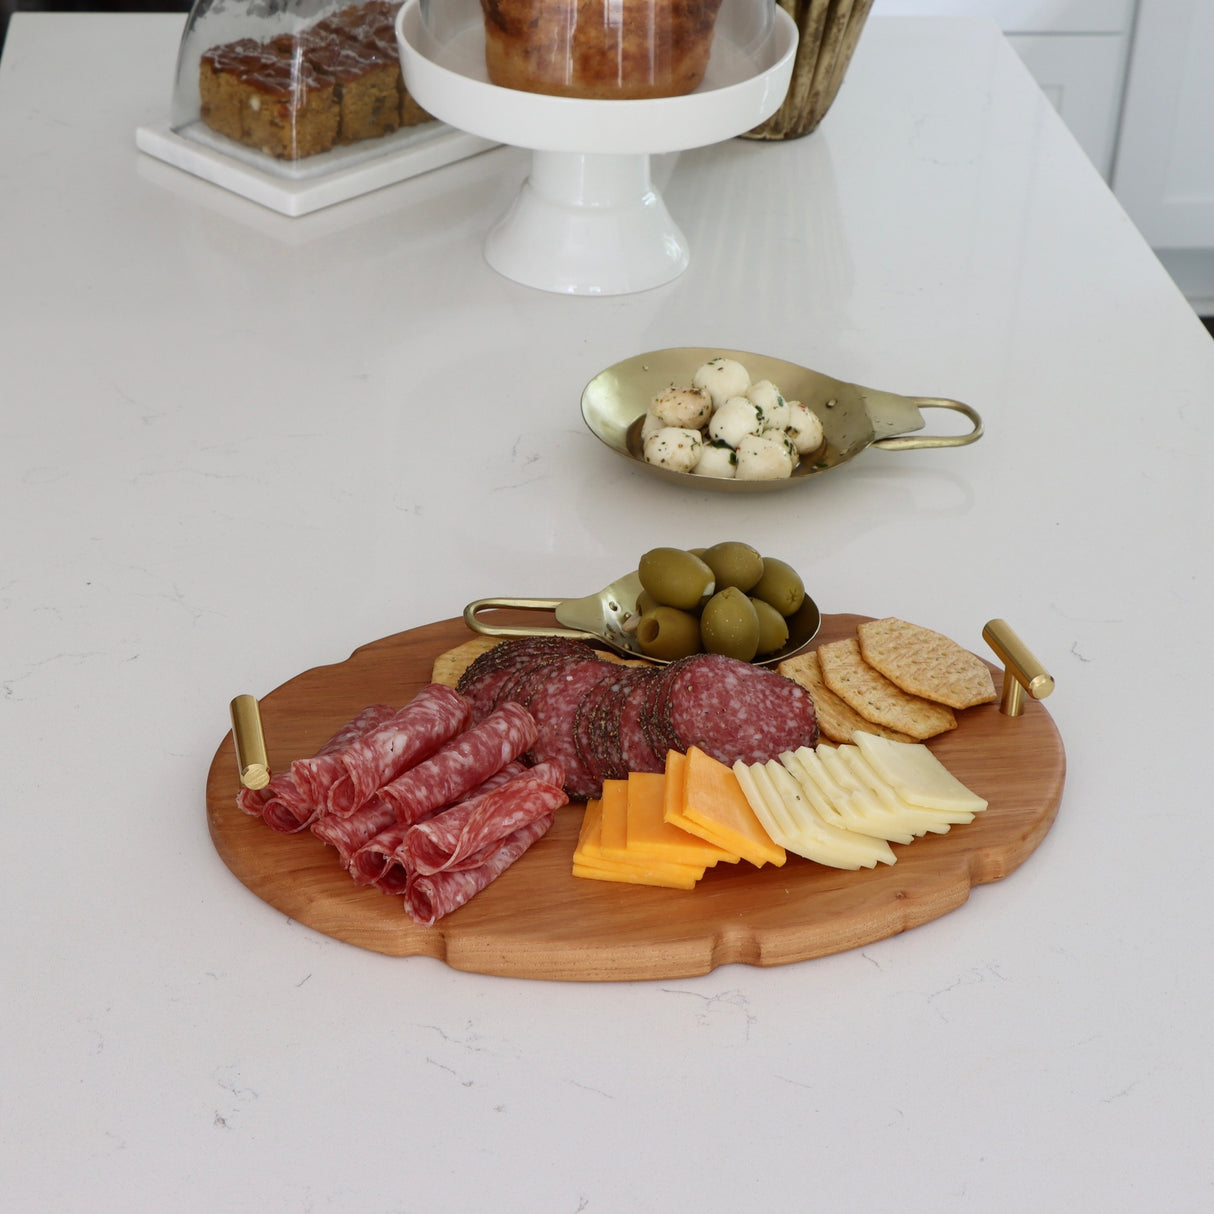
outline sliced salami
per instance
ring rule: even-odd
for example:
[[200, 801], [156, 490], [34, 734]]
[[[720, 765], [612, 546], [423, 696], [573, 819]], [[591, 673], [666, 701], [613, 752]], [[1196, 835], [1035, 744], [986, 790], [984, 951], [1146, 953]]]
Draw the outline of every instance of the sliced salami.
[[473, 720], [483, 719], [502, 700], [501, 689], [514, 674], [526, 667], [547, 658], [565, 655], [584, 657], [591, 649], [584, 643], [567, 637], [528, 637], [506, 641], [479, 655], [468, 667], [457, 682], [457, 690], [473, 703]]
[[739, 760], [748, 764], [762, 762], [803, 745], [813, 746], [817, 739], [817, 725], [813, 702], [804, 688], [774, 671], [719, 655], [699, 654], [669, 665], [663, 674], [663, 689], [654, 714], [679, 751], [696, 746], [728, 766]]
[[[325, 791], [324, 805], [327, 812], [342, 817], [351, 815], [363, 806], [379, 788], [432, 754], [466, 728], [471, 720], [471, 702], [452, 688], [439, 684], [431, 684], [424, 687], [388, 721], [358, 738], [337, 754], [339, 769], [331, 778]], [[319, 785], [325, 777], [312, 772], [309, 778]]]
[[[261, 790], [242, 789], [236, 800], [246, 813], [262, 817], [268, 826], [280, 833], [294, 833], [307, 827], [321, 811], [321, 807], [305, 796], [289, 770], [273, 776], [269, 784]], [[393, 716], [397, 710], [386, 704], [374, 704], [363, 710], [328, 739], [314, 757], [322, 757], [338, 753]]]
[[563, 789], [563, 773], [556, 773], [560, 784], [529, 773], [485, 794], [460, 802], [434, 817], [415, 825], [406, 833], [403, 846], [406, 866], [409, 871], [427, 875], [442, 871], [478, 868], [484, 863], [494, 845], [523, 827], [553, 812], [569, 800]]
[[613, 677], [615, 666], [611, 663], [592, 658], [554, 663], [543, 680], [536, 685], [525, 705], [537, 723], [537, 738], [531, 749], [532, 761], [539, 762], [551, 759], [560, 763], [565, 773], [565, 789], [572, 799], [582, 799], [595, 795], [599, 781], [582, 760], [575, 737], [575, 724], [579, 706], [592, 689]]
[[520, 828], [499, 843], [477, 868], [442, 872], [429, 875], [410, 872], [406, 883], [404, 906], [407, 913], [419, 926], [430, 927], [443, 917], [464, 904], [499, 876], [549, 830], [553, 822], [553, 815], [549, 813]]
[[451, 740], [429, 757], [380, 788], [366, 804], [391, 807], [397, 821], [406, 824], [418, 822], [429, 813], [464, 796], [511, 761], [521, 758], [535, 741], [537, 734], [534, 720], [526, 709], [512, 701], [494, 710], [480, 722]]
[[[360, 884], [376, 886], [387, 894], [404, 894], [406, 873], [402, 848], [404, 836], [410, 826], [397, 823], [392, 823], [364, 842], [352, 856], [347, 866], [354, 880]], [[511, 762], [480, 785], [471, 795], [479, 795], [527, 773], [527, 769], [521, 762]]]
[[342, 866], [348, 869], [354, 856], [360, 848], [386, 828], [395, 823], [395, 814], [391, 807], [368, 803], [355, 813], [345, 817], [329, 814], [321, 816], [311, 823], [312, 833], [337, 850]]

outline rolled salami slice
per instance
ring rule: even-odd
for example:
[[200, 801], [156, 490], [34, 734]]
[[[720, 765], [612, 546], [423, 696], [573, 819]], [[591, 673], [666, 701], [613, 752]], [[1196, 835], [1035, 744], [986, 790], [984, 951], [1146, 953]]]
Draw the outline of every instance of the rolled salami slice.
[[675, 749], [685, 751], [694, 745], [728, 766], [739, 760], [747, 764], [767, 761], [785, 751], [815, 744], [818, 732], [814, 707], [808, 692], [798, 684], [772, 670], [716, 654], [698, 654], [669, 665], [661, 675], [665, 685], [656, 712]]
[[[309, 826], [319, 813], [321, 806], [311, 802], [300, 789], [291, 773], [287, 771], [273, 776], [267, 786], [260, 790], [242, 789], [237, 798], [238, 805], [247, 813], [261, 817], [273, 829], [281, 833], [293, 833]], [[374, 704], [366, 708], [340, 729], [320, 748], [315, 758], [338, 753], [394, 716], [397, 710], [386, 704]]]
[[436, 816], [411, 827], [405, 836], [403, 846], [406, 867], [412, 872], [428, 875], [438, 872], [481, 867], [494, 845], [523, 827], [546, 815], [550, 815], [569, 800], [561, 784], [528, 774], [483, 795], [457, 803]]
[[[405, 890], [406, 872], [402, 847], [404, 836], [410, 826], [396, 823], [394, 818], [391, 823], [361, 845], [351, 858], [347, 866], [354, 881], [364, 885], [374, 885], [388, 894], [403, 894]], [[472, 795], [479, 795], [527, 773], [528, 769], [521, 762], [512, 762], [486, 780]], [[356, 815], [347, 822], [358, 819]]]
[[357, 851], [383, 831], [395, 823], [395, 815], [390, 806], [369, 804], [345, 818], [330, 813], [317, 817], [311, 824], [310, 829], [314, 835], [337, 850], [342, 866], [348, 869]]
[[445, 871], [434, 874], [409, 873], [405, 888], [404, 906], [407, 913], [420, 926], [429, 927], [465, 903], [488, 885], [510, 866], [550, 829], [554, 819], [553, 814], [549, 813], [520, 828], [498, 844], [477, 868]]
[[367, 806], [389, 806], [398, 822], [413, 825], [435, 809], [460, 799], [508, 763], [524, 755], [536, 739], [536, 725], [529, 712], [517, 703], [507, 702], [491, 712], [486, 718], [449, 741], [428, 758], [383, 786], [366, 802]]
[[432, 754], [467, 727], [471, 719], [471, 702], [451, 688], [440, 684], [430, 684], [422, 689], [390, 720], [355, 740], [336, 754], [336, 770], [311, 768], [305, 777], [313, 783], [315, 796], [324, 788], [323, 804], [326, 812], [340, 816], [349, 816], [361, 808], [379, 788]]

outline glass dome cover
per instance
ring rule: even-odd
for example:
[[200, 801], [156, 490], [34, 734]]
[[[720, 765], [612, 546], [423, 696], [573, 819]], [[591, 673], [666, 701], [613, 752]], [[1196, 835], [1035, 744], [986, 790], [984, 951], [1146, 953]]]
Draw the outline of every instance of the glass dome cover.
[[354, 145], [374, 147], [387, 136], [437, 124], [412, 98], [404, 86], [394, 26], [400, 0], [197, 0], [189, 14], [179, 50], [171, 113], [173, 131], [190, 134], [241, 155], [251, 154], [292, 166]]

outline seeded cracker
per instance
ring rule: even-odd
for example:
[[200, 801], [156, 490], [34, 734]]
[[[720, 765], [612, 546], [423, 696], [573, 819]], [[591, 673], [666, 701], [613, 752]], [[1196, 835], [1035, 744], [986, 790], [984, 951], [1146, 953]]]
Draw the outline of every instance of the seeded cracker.
[[909, 742], [916, 741], [910, 736], [871, 721], [859, 714], [827, 687], [823, 680], [816, 650], [784, 660], [777, 668], [779, 673], [799, 683], [809, 691], [814, 704], [821, 733], [835, 743], [851, 743], [854, 730], [863, 730], [894, 741]]
[[860, 624], [857, 630], [859, 648], [864, 661], [906, 692], [959, 710], [995, 700], [996, 694], [990, 671], [983, 661], [946, 636], [915, 624], [892, 617]]
[[946, 706], [906, 693], [863, 660], [857, 639], [849, 639], [821, 645], [817, 651], [825, 685], [867, 720], [899, 731], [921, 741], [957, 727], [956, 718], [951, 709]]

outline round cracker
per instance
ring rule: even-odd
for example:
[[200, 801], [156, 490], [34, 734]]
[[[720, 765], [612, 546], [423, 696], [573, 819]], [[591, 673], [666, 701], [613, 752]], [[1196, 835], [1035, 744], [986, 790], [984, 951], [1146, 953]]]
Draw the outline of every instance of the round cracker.
[[864, 661], [903, 691], [959, 710], [996, 700], [996, 694], [990, 670], [982, 660], [946, 636], [927, 628], [893, 617], [861, 623], [857, 629], [858, 646]]

